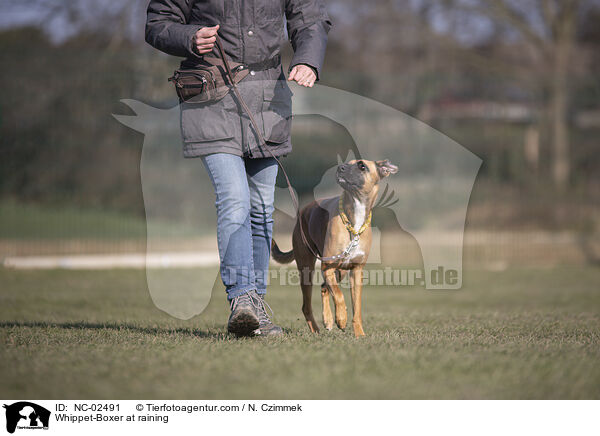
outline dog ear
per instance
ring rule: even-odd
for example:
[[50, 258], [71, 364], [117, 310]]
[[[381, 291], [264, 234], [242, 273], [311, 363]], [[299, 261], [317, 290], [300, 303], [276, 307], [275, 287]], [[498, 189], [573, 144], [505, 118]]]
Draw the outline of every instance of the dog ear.
[[391, 163], [388, 159], [384, 160], [378, 161], [377, 160], [376, 165], [380, 178], [383, 178], [389, 176], [390, 174], [394, 174], [398, 172], [398, 167], [392, 164]]

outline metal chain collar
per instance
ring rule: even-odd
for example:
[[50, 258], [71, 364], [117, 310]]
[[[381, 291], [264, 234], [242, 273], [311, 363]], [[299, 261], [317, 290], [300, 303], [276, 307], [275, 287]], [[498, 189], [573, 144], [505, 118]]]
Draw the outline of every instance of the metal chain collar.
[[370, 212], [368, 217], [359, 230], [355, 230], [343, 209], [343, 198], [344, 197], [340, 196], [339, 205], [339, 213], [341, 218], [347, 229], [351, 234], [353, 236], [349, 244], [343, 252], [339, 254], [333, 256], [325, 257], [321, 257], [321, 261], [333, 261], [348, 258], [351, 252], [359, 245], [360, 241], [360, 236], [370, 225], [372, 216], [372, 212]]

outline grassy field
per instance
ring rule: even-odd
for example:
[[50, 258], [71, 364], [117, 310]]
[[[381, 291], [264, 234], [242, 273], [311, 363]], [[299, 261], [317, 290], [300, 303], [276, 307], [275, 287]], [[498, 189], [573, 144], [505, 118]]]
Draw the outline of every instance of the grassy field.
[[[0, 266], [4, 257], [18, 256], [63, 255], [145, 252], [147, 238], [147, 223], [145, 217], [107, 210], [86, 208], [66, 207], [51, 207], [32, 204], [26, 204], [0, 199]], [[185, 222], [164, 220], [154, 220], [150, 223], [154, 244], [159, 243], [164, 251], [214, 250], [215, 243], [214, 228], [208, 229], [203, 225], [192, 226]]]
[[86, 399], [176, 398], [181, 399], [293, 398], [304, 399], [485, 399], [600, 398], [600, 269], [584, 268], [514, 269], [501, 273], [467, 271], [462, 291], [431, 292], [415, 288], [368, 288], [365, 292], [365, 327], [368, 337], [357, 340], [348, 332], [336, 330], [313, 336], [309, 333], [300, 313], [300, 291], [294, 287], [272, 287], [269, 299], [279, 321], [289, 333], [282, 339], [234, 339], [224, 334], [228, 310], [221, 292], [216, 292], [206, 312], [188, 322], [174, 319], [156, 309], [149, 298], [143, 271], [72, 272], [64, 271], [0, 271], [0, 394], [3, 398]]
[[[37, 206], [33, 204], [24, 204], [0, 199], [0, 239], [28, 240], [44, 242], [56, 240], [73, 239], [98, 239], [102, 240], [145, 239], [147, 232], [147, 225], [145, 217], [107, 210], [86, 208]], [[181, 222], [159, 221], [154, 223], [156, 231], [167, 237], [184, 237], [197, 236], [205, 233], [204, 229]]]

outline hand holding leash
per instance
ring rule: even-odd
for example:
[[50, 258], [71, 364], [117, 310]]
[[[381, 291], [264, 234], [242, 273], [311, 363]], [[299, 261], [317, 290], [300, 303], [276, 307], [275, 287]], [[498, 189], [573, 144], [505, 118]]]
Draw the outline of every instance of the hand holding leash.
[[213, 50], [219, 25], [211, 27], [204, 27], [198, 30], [194, 36], [193, 42], [195, 51], [199, 54], [204, 54], [209, 53]]

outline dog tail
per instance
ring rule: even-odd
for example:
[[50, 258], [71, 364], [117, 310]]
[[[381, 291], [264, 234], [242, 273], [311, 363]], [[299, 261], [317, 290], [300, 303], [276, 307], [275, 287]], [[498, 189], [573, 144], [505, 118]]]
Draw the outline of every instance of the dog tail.
[[282, 252], [279, 248], [275, 240], [272, 238], [271, 247], [271, 254], [274, 260], [279, 263], [284, 264], [291, 263], [294, 259], [294, 254], [292, 249], [288, 252]]

